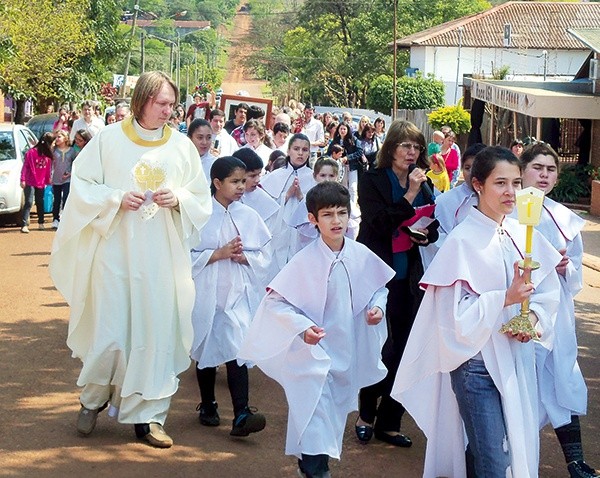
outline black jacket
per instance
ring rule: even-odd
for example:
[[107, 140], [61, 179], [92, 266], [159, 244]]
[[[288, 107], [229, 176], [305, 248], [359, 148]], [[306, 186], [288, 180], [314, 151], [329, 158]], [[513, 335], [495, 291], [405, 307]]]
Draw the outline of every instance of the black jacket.
[[[393, 263], [392, 242], [392, 236], [402, 222], [414, 216], [415, 212], [413, 206], [402, 197], [399, 203], [394, 204], [392, 197], [392, 186], [385, 169], [371, 169], [364, 174], [358, 184], [358, 201], [361, 211], [361, 222], [357, 240], [365, 245], [391, 267]], [[418, 247], [413, 247], [408, 251], [409, 263], [418, 262], [422, 274], [422, 267]], [[427, 237], [430, 243], [435, 242], [438, 238], [437, 229], [431, 229]], [[429, 186], [433, 189], [433, 184], [428, 177]], [[434, 203], [434, 199], [430, 197], [428, 203]]]

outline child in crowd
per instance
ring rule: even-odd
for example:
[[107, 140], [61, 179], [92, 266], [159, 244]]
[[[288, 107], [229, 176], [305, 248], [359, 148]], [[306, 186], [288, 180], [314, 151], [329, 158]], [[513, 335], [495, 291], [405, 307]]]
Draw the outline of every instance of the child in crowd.
[[440, 153], [441, 149], [439, 145], [432, 143], [428, 146], [429, 168], [426, 174], [432, 181], [437, 190], [442, 193], [446, 192], [450, 190], [450, 182], [447, 170], [446, 169], [444, 161]]
[[344, 152], [344, 148], [338, 144], [333, 144], [330, 149], [331, 153], [331, 159], [336, 161], [338, 164], [338, 174], [337, 181], [343, 185], [347, 187], [348, 185], [348, 175], [349, 169], [347, 163], [342, 162], [342, 157]]
[[69, 146], [69, 132], [62, 130], [56, 131], [55, 146], [53, 153], [53, 162], [52, 185], [54, 201], [52, 210], [53, 216], [52, 228], [57, 229], [59, 224], [61, 208], [63, 210], [69, 193], [72, 164], [77, 154], [73, 148]]
[[287, 163], [287, 154], [280, 150], [276, 149], [270, 154], [268, 162], [266, 168], [266, 172], [268, 173], [285, 166]]
[[36, 206], [38, 222], [38, 226], [40, 230], [44, 230], [44, 194], [45, 186], [51, 184], [52, 159], [53, 155], [52, 150], [52, 145], [54, 141], [54, 135], [48, 132], [44, 134], [38, 143], [26, 152], [21, 172], [21, 179], [20, 184], [24, 191], [25, 201], [22, 214], [22, 223], [21, 232], [25, 233], [29, 233], [29, 225], [30, 213], [34, 200]]
[[[426, 290], [397, 373], [391, 396], [403, 404], [425, 434], [428, 440], [423, 477], [460, 476], [529, 478], [538, 475], [539, 437], [538, 393], [535, 372], [535, 350], [530, 333], [513, 329], [500, 334], [501, 326], [517, 315], [522, 301], [529, 299], [530, 319], [536, 327], [545, 347], [551, 349], [560, 286], [554, 269], [562, 257], [538, 232], [534, 236], [533, 254], [542, 258], [541, 267], [533, 273], [534, 284], [526, 280], [518, 266], [525, 244], [524, 228], [510, 216], [515, 204], [515, 192], [521, 187], [521, 171], [518, 159], [507, 148], [489, 147], [477, 154], [472, 167], [472, 185], [479, 198], [477, 208], [471, 208], [466, 219], [452, 231], [420, 281]], [[453, 258], [453, 267], [448, 266], [448, 256]]]
[[[305, 197], [298, 205], [293, 215], [289, 218], [288, 225], [297, 229], [297, 250], [302, 249], [318, 237], [318, 232], [314, 225], [309, 221], [306, 203]], [[313, 178], [317, 184], [326, 181], [337, 181], [338, 173], [338, 163], [330, 158], [324, 157], [317, 160], [314, 165], [313, 170]]]
[[208, 181], [210, 178], [210, 171], [213, 164], [217, 158], [211, 151], [212, 143], [212, 130], [211, 125], [206, 119], [194, 119], [189, 125], [187, 131], [187, 135], [195, 146], [200, 156], [203, 170]]
[[474, 191], [471, 184], [471, 170], [474, 159], [477, 153], [487, 147], [483, 144], [477, 142], [466, 149], [461, 163], [463, 183], [456, 187], [441, 195], [437, 196], [435, 200], [436, 206], [434, 214], [440, 225], [438, 229], [439, 237], [437, 241], [425, 247], [420, 248], [421, 255], [424, 268], [426, 269], [450, 232], [466, 217], [471, 209], [477, 205], [477, 196]]
[[261, 187], [274, 199], [280, 204], [276, 228], [273, 232], [274, 267], [279, 271], [289, 260], [296, 251], [294, 239], [296, 235], [295, 229], [286, 225], [306, 193], [315, 183], [312, 172], [308, 165], [310, 154], [310, 140], [303, 133], [297, 133], [292, 136], [289, 142], [287, 161], [285, 166], [266, 175], [261, 180]]
[[288, 142], [287, 141], [290, 133], [290, 129], [288, 124], [282, 122], [278, 122], [273, 127], [273, 138], [274, 148], [282, 151], [285, 153], [287, 153]]
[[263, 167], [262, 159], [250, 148], [241, 148], [232, 155], [244, 163], [246, 167], [245, 186], [245, 191], [240, 201], [255, 210], [261, 217], [271, 232], [273, 230], [279, 209], [279, 204], [259, 186]]
[[234, 410], [234, 417], [230, 436], [245, 436], [264, 429], [266, 422], [264, 415], [252, 412], [248, 406], [248, 373], [246, 365], [237, 365], [236, 356], [260, 300], [260, 293], [255, 284], [264, 282], [264, 276], [269, 259], [264, 251], [271, 237], [269, 231], [256, 211], [239, 202], [245, 190], [245, 180], [246, 170], [243, 162], [233, 157], [223, 157], [216, 160], [211, 169], [211, 191], [213, 195], [213, 212], [201, 235], [201, 241], [192, 251], [192, 272], [197, 294], [192, 316], [194, 335], [191, 357], [197, 362], [196, 373], [202, 401], [198, 407], [200, 424], [207, 426], [218, 426], [220, 422], [215, 395], [216, 366], [226, 363], [228, 383]]
[[519, 159], [524, 149], [523, 141], [516, 139], [511, 143], [510, 148], [511, 152], [513, 152]]
[[248, 121], [244, 124], [243, 129], [246, 141], [246, 145], [243, 147], [250, 148], [260, 156], [263, 161], [263, 171], [268, 162], [269, 157], [273, 150], [264, 143], [267, 139], [264, 124], [258, 120], [253, 119]]
[[78, 155], [84, 147], [88, 144], [92, 137], [92, 136], [88, 131], [84, 129], [80, 129], [75, 133], [73, 144], [73, 148]]
[[[583, 287], [582, 266], [583, 246], [581, 231], [585, 224], [585, 220], [561, 204], [545, 196], [541, 219], [536, 228], [555, 248], [562, 255], [562, 259], [556, 268], [560, 283], [560, 304], [554, 329], [555, 339], [551, 352], [536, 342], [536, 364], [543, 416], [542, 424], [551, 423], [562, 448], [571, 478], [587, 478], [600, 476], [584, 461], [579, 416], [587, 413], [587, 388], [577, 360], [578, 349], [575, 324], [574, 297]], [[548, 144], [538, 143], [527, 147], [520, 156], [523, 172], [523, 187], [535, 187], [549, 194], [557, 183], [559, 168], [558, 154]]]
[[394, 275], [393, 270], [364, 246], [345, 237], [349, 215], [350, 197], [347, 189], [335, 181], [326, 181], [317, 185], [308, 192], [306, 201], [310, 222], [319, 229], [320, 237], [298, 253], [271, 283], [238, 355], [239, 359], [255, 363], [269, 376], [279, 382], [285, 391], [289, 406], [286, 454], [297, 456], [301, 475], [307, 477], [330, 477], [328, 458], [340, 458], [347, 414], [357, 409], [357, 394], [359, 389], [382, 379], [386, 372], [381, 360], [381, 348], [387, 335], [384, 317], [387, 292], [385, 285]]

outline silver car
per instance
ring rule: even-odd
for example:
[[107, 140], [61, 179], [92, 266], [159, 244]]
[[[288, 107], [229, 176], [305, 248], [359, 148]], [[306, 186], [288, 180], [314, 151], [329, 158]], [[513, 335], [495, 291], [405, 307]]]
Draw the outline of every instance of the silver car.
[[20, 215], [24, 200], [23, 190], [20, 185], [21, 170], [26, 152], [37, 143], [36, 137], [27, 127], [20, 125], [4, 123], [0, 123], [0, 215], [12, 215], [8, 221], [13, 222], [20, 223]]

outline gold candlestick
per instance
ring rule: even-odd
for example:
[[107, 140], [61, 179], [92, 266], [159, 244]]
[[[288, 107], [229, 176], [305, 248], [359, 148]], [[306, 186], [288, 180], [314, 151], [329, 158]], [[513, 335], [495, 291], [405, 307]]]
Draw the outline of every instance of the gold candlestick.
[[[520, 224], [526, 225], [526, 234], [525, 255], [523, 260], [519, 262], [519, 267], [523, 272], [523, 276], [526, 283], [531, 283], [531, 272], [539, 268], [540, 264], [532, 259], [532, 242], [534, 226], [538, 225], [540, 221], [544, 195], [543, 191], [530, 187], [517, 192], [516, 196], [518, 217]], [[534, 340], [538, 339], [537, 332], [530, 320], [529, 298], [527, 298], [521, 304], [520, 314], [514, 317], [500, 328], [500, 333], [512, 332], [524, 332], [529, 334]]]

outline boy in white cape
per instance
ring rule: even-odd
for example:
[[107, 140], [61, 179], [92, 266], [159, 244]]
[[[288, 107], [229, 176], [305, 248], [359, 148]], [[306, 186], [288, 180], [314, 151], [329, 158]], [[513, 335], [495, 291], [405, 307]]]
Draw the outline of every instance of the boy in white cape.
[[306, 200], [309, 219], [320, 230], [320, 237], [294, 256], [270, 284], [238, 355], [238, 360], [256, 363], [268, 376], [279, 382], [285, 391], [289, 406], [286, 454], [298, 456], [302, 477], [329, 477], [329, 457], [340, 459], [343, 434], [348, 413], [357, 409], [357, 395], [360, 388], [378, 382], [387, 374], [379, 353], [387, 335], [384, 317], [387, 292], [385, 285], [394, 275], [394, 271], [364, 246], [344, 236], [349, 218], [350, 197], [347, 189], [338, 183], [328, 181], [317, 185], [308, 192]]

